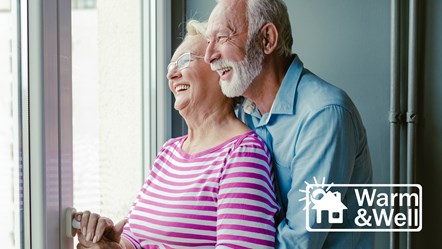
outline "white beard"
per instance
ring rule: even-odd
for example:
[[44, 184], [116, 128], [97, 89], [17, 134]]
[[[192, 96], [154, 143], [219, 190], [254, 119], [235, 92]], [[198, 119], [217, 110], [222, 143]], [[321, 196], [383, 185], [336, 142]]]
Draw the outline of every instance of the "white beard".
[[215, 62], [211, 64], [212, 69], [217, 68], [223, 68], [230, 67], [233, 74], [231, 81], [221, 80], [220, 79], [220, 83], [222, 91], [227, 97], [237, 97], [243, 95], [244, 93], [251, 84], [256, 77], [261, 73], [262, 67], [262, 62], [264, 58], [263, 53], [257, 42], [255, 46], [251, 45], [255, 42], [249, 42], [246, 49], [246, 54], [245, 58], [241, 61], [237, 62], [233, 62], [225, 60], [220, 60]]

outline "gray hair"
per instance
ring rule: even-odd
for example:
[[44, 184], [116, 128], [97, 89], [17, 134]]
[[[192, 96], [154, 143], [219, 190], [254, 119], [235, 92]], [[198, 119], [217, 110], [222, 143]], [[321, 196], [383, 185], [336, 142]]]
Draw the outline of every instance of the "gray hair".
[[255, 39], [263, 25], [267, 23], [273, 23], [278, 30], [279, 36], [279, 42], [276, 50], [279, 55], [287, 56], [287, 57], [291, 56], [292, 52], [291, 48], [293, 43], [290, 21], [286, 5], [282, 0], [246, 0], [247, 6], [247, 12], [249, 28], [248, 29], [248, 35], [249, 39]]

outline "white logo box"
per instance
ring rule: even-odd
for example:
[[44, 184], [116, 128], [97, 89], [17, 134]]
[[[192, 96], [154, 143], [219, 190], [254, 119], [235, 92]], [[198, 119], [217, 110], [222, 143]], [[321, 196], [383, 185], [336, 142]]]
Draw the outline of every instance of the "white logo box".
[[[307, 231], [312, 232], [418, 232], [422, 230], [422, 186], [419, 184], [317, 184], [319, 183], [312, 184], [306, 183], [307, 185], [305, 190], [306, 198], [306, 216], [306, 225]], [[404, 188], [417, 190], [417, 192], [412, 191], [417, 194], [419, 199], [418, 210], [419, 218], [418, 216], [419, 223], [418, 227], [414, 228], [408, 228], [407, 226], [403, 228], [376, 228], [375, 224], [372, 228], [330, 228], [326, 229], [322, 228], [314, 228], [310, 227], [309, 220], [309, 214], [311, 210], [310, 204], [312, 203], [310, 199], [310, 190], [314, 188], [332, 188], [334, 187], [361, 188], [368, 188], [372, 189], [379, 188], [388, 188], [392, 189], [397, 188]]]

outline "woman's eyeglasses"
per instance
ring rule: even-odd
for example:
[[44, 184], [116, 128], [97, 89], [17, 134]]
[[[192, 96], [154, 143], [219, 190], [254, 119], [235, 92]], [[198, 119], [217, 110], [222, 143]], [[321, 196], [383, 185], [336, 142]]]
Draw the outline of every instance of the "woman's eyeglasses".
[[202, 59], [205, 57], [195, 55], [189, 52], [183, 54], [175, 61], [168, 64], [167, 69], [167, 73], [169, 74], [175, 67], [178, 73], [180, 71], [183, 69], [186, 68], [190, 65], [190, 62], [196, 59]]

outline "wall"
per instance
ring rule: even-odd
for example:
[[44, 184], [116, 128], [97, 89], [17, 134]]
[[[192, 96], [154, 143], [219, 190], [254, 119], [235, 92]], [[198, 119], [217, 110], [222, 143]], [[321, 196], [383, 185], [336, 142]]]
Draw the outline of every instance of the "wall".
[[416, 236], [416, 242], [419, 248], [435, 248], [440, 247], [440, 239], [434, 231], [440, 231], [440, 224], [442, 224], [442, 215], [440, 211], [442, 207], [442, 194], [440, 191], [442, 188], [442, 90], [442, 18], [441, 14], [442, 6], [442, 1], [438, 0], [427, 0], [422, 3], [422, 22], [423, 26], [419, 29], [421, 33], [421, 43], [423, 47], [422, 52], [423, 57], [419, 66], [422, 72], [419, 82], [419, 88], [420, 92], [419, 101], [419, 114], [418, 151], [417, 180], [422, 186], [424, 191], [423, 208], [423, 231]]
[[204, 1], [206, 0], [186, 0], [186, 17], [188, 18], [192, 18], [200, 20], [204, 20], [209, 18], [210, 12], [213, 8], [215, 5], [216, 1], [214, 0]]
[[[294, 39], [293, 51], [298, 54], [303, 61], [305, 66], [321, 77], [345, 90], [352, 99], [359, 110], [366, 128], [373, 166], [373, 183], [389, 183], [389, 124], [388, 117], [389, 113], [390, 65], [390, 26], [389, 1], [356, 1], [352, 0], [340, 1], [315, 1], [286, 1], [290, 14]], [[388, 248], [389, 238], [389, 233], [377, 233], [375, 239], [375, 248]]]
[[[381, 1], [343, 0], [327, 1], [323, 0], [295, 1], [286, 1], [291, 21], [294, 40], [293, 51], [299, 55], [306, 67], [321, 77], [345, 90], [354, 101], [360, 112], [366, 127], [373, 163], [374, 183], [389, 183], [390, 176], [389, 161], [389, 136], [390, 58], [390, 1]], [[419, 68], [423, 70], [419, 79], [419, 107], [418, 140], [417, 183], [422, 184], [424, 192], [423, 206], [424, 210], [423, 230], [415, 235], [415, 248], [432, 248], [438, 242], [436, 237], [431, 235], [431, 230], [438, 231], [437, 225], [442, 223], [442, 215], [438, 211], [442, 206], [442, 197], [439, 191], [442, 187], [442, 167], [442, 114], [440, 106], [442, 106], [442, 86], [439, 82], [442, 76], [442, 16], [437, 14], [442, 10], [442, 1], [434, 0], [420, 1], [423, 21], [420, 25], [421, 44], [423, 53], [419, 54], [421, 61]], [[198, 0], [187, 0], [186, 16], [203, 19], [207, 18], [216, 1]], [[389, 233], [376, 233], [375, 248], [389, 248]], [[402, 233], [401, 248], [405, 246], [404, 235]], [[406, 65], [406, 57], [402, 56], [402, 63]], [[407, 15], [407, 9], [403, 7], [402, 13]], [[402, 43], [403, 49], [406, 53], [406, 43]], [[406, 31], [401, 37], [406, 39]], [[402, 78], [406, 87], [406, 77]]]

